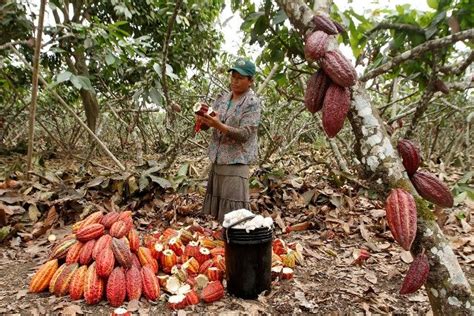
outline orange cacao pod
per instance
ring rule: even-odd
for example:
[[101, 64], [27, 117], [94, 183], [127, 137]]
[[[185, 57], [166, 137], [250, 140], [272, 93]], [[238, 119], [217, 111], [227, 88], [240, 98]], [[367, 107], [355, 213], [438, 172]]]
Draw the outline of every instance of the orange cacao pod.
[[114, 268], [115, 262], [115, 258], [113, 253], [111, 249], [110, 248], [106, 248], [99, 254], [96, 260], [96, 271], [99, 277], [106, 278], [110, 275]]
[[135, 266], [132, 266], [131, 268], [127, 270], [126, 275], [126, 286], [127, 296], [129, 301], [134, 300], [139, 300], [141, 296], [142, 292], [142, 281], [140, 271], [140, 269]]
[[84, 298], [87, 304], [96, 304], [101, 301], [104, 291], [104, 280], [97, 275], [96, 270], [96, 265], [94, 261], [89, 267], [86, 274], [84, 286]]
[[139, 247], [137, 254], [137, 255], [142, 266], [149, 264], [155, 274], [158, 273], [158, 263], [156, 259], [152, 256], [151, 252], [148, 248], [144, 247]]
[[113, 237], [112, 242], [112, 250], [114, 254], [115, 258], [119, 265], [125, 268], [130, 268], [132, 264], [132, 259], [130, 249], [127, 244], [123, 241], [119, 239]]
[[402, 189], [397, 188], [392, 190], [386, 200], [386, 215], [389, 227], [395, 240], [400, 244], [400, 246], [406, 250], [410, 250], [412, 244], [416, 234], [417, 226], [417, 213], [415, 201], [412, 195], [408, 192]]
[[141, 270], [142, 288], [144, 296], [149, 300], [154, 301], [158, 299], [160, 295], [160, 287], [158, 281], [158, 280], [151, 267], [147, 265], [148, 266], [144, 266]]
[[50, 257], [48, 258], [53, 259], [61, 259], [66, 257], [69, 250], [69, 249], [78, 241], [72, 238], [70, 239], [66, 239], [57, 244], [51, 251]]
[[402, 284], [399, 294], [410, 294], [416, 292], [426, 281], [428, 277], [430, 269], [428, 259], [424, 253], [420, 253], [411, 264]]
[[72, 300], [78, 300], [82, 298], [84, 290], [85, 278], [87, 273], [87, 269], [88, 267], [84, 265], [84, 266], [79, 267], [75, 272], [70, 282], [69, 289], [69, 295]]
[[305, 58], [311, 60], [317, 60], [321, 58], [325, 55], [328, 44], [328, 34], [322, 31], [316, 31], [306, 37], [304, 50]]
[[129, 231], [129, 225], [122, 220], [119, 220], [116, 222], [110, 227], [109, 234], [113, 237], [119, 238], [119, 239], [127, 235]]
[[68, 265], [69, 264], [63, 263], [56, 271], [53, 275], [49, 283], [49, 291], [50, 293], [54, 293], [54, 289], [58, 278], [62, 273], [64, 270]]
[[70, 282], [74, 274], [78, 267], [78, 263], [72, 263], [74, 264], [67, 265], [58, 276], [54, 285], [54, 287], [53, 291], [56, 296], [62, 296], [68, 294]]
[[126, 295], [126, 279], [124, 271], [122, 267], [116, 267], [112, 272], [109, 277], [107, 281], [106, 290], [106, 296], [108, 301], [111, 306], [116, 307], [120, 306], [124, 302]]
[[109, 235], [107, 234], [100, 237], [95, 244], [92, 253], [92, 257], [95, 261], [96, 260], [99, 254], [103, 251], [108, 248], [111, 249], [112, 237]]
[[329, 86], [331, 81], [327, 75], [320, 69], [312, 75], [308, 81], [304, 97], [304, 102], [305, 106], [309, 112], [314, 113], [318, 111], [323, 107], [323, 103], [324, 97]]
[[179, 237], [173, 237], [169, 239], [168, 246], [170, 249], [174, 251], [174, 252], [177, 256], [181, 256], [182, 255], [184, 250], [184, 246]]
[[106, 229], [110, 229], [111, 226], [119, 219], [120, 215], [118, 212], [114, 211], [112, 211], [103, 216], [103, 217], [100, 222]]
[[186, 293], [186, 297], [187, 305], [195, 305], [199, 304], [200, 300], [198, 294], [193, 290], [189, 291], [191, 292]]
[[355, 84], [357, 77], [356, 72], [350, 61], [343, 56], [339, 51], [328, 51], [325, 55], [321, 60], [321, 66], [324, 71], [329, 78], [335, 83], [343, 87], [349, 87]]
[[454, 202], [453, 197], [448, 187], [441, 181], [437, 177], [430, 173], [425, 171], [418, 171], [410, 178], [412, 183], [416, 189], [419, 194], [426, 200], [439, 206], [448, 208], [452, 207]]
[[408, 176], [412, 176], [417, 170], [420, 164], [420, 155], [419, 148], [411, 140], [402, 139], [398, 141], [397, 149], [402, 159], [402, 161], [408, 175]]
[[96, 241], [97, 240], [92, 239], [92, 240], [87, 241], [81, 249], [80, 252], [79, 259], [79, 263], [82, 265], [88, 265], [93, 260], [92, 255], [93, 249], [95, 245]]
[[345, 88], [333, 83], [332, 83], [327, 90], [323, 103], [322, 117], [322, 121], [323, 127], [328, 137], [331, 138], [337, 135], [337, 133], [342, 129], [346, 117], [350, 107], [350, 92], [348, 88]]
[[331, 19], [328, 17], [324, 15], [318, 15], [320, 14], [313, 16], [313, 21], [315, 30], [317, 30], [325, 32], [325, 33], [330, 35], [334, 35], [339, 33], [338, 29]]
[[41, 266], [38, 270], [34, 275], [30, 282], [29, 287], [29, 291], [33, 293], [38, 293], [43, 291], [47, 289], [53, 276], [58, 269], [58, 259], [52, 259]]
[[75, 263], [79, 261], [81, 250], [84, 244], [82, 242], [78, 242], [73, 245], [73, 246], [69, 248], [66, 258], [66, 263], [69, 264]]
[[209, 303], [214, 302], [224, 297], [224, 289], [220, 281], [213, 281], [208, 283], [206, 287], [202, 290], [201, 294], [201, 298], [204, 302]]
[[136, 230], [132, 228], [128, 234], [128, 238], [131, 252], [132, 251], [133, 252], [139, 251], [138, 250], [140, 246], [140, 242], [138, 234]]
[[169, 249], [167, 249], [162, 252], [162, 256], [160, 258], [160, 266], [164, 273], [170, 273], [172, 268], [177, 262], [177, 257], [173, 250]]
[[83, 227], [78, 230], [76, 234], [76, 239], [83, 242], [86, 242], [93, 239], [97, 239], [98, 238], [104, 234], [104, 227], [103, 225], [98, 223], [94, 223]]

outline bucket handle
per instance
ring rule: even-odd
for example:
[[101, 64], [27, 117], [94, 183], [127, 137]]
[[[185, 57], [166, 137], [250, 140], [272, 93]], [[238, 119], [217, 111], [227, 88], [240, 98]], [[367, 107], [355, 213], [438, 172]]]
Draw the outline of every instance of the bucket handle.
[[228, 232], [230, 228], [234, 227], [235, 226], [248, 220], [252, 219], [257, 215], [252, 214], [237, 221], [233, 223], [226, 228], [226, 241], [229, 242]]

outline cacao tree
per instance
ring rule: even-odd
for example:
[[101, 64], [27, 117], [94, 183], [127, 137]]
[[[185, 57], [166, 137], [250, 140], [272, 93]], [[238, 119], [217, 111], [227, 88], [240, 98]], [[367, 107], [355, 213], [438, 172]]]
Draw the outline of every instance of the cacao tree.
[[[469, 282], [464, 275], [450, 246], [430, 211], [427, 203], [417, 197], [418, 227], [416, 238], [411, 250], [414, 256], [426, 250], [431, 269], [425, 286], [433, 311], [436, 315], [451, 314], [470, 314], [474, 312], [474, 300]], [[408, 189], [414, 194], [416, 193], [408, 179], [398, 155], [392, 145], [392, 141], [376, 108], [372, 106], [371, 101], [365, 89], [363, 82], [357, 82], [352, 89], [352, 102], [349, 114], [351, 126], [356, 139], [355, 150], [363, 168], [360, 176], [369, 177], [373, 183], [382, 184], [386, 193], [389, 188], [402, 187]], [[302, 1], [291, 1], [279, 0], [278, 3], [287, 15], [291, 23], [302, 37], [314, 27], [313, 17], [315, 13]], [[474, 29], [459, 32], [438, 41], [450, 43], [460, 40], [472, 38], [474, 34]], [[416, 48], [410, 52], [394, 57], [386, 63], [402, 63], [406, 56], [414, 57], [413, 52]], [[329, 7], [323, 5], [317, 9], [327, 15]], [[439, 43], [420, 44], [426, 46], [439, 44]], [[371, 70], [373, 75], [375, 70]]]

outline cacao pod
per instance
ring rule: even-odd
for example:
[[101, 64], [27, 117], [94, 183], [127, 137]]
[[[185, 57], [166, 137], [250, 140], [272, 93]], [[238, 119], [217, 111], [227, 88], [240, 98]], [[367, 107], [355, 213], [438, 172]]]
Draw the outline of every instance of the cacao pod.
[[84, 298], [87, 304], [96, 304], [101, 301], [104, 291], [104, 280], [97, 275], [96, 270], [96, 265], [94, 261], [89, 267], [86, 274], [84, 286]]
[[334, 21], [332, 21], [336, 28], [339, 33], [345, 33], [346, 31], [345, 27], [341, 24], [339, 22], [332, 20]]
[[322, 31], [316, 31], [306, 37], [304, 49], [305, 58], [309, 60], [317, 60], [321, 58], [325, 55], [327, 48], [329, 35]]
[[106, 248], [99, 254], [96, 260], [96, 271], [99, 277], [106, 278], [110, 275], [114, 268], [115, 262], [114, 254], [110, 248]]
[[137, 255], [142, 266], [149, 264], [155, 274], [158, 273], [159, 266], [157, 260], [152, 256], [151, 252], [148, 248], [141, 246], [143, 247], [139, 247], [139, 249], [137, 253]]
[[224, 297], [224, 289], [220, 281], [213, 281], [208, 283], [206, 287], [202, 290], [201, 294], [201, 298], [204, 302], [209, 303], [214, 302]]
[[99, 254], [106, 249], [111, 249], [112, 237], [109, 235], [107, 234], [100, 237], [95, 244], [92, 253], [92, 257], [95, 261], [96, 260]]
[[440, 91], [444, 94], [449, 94], [449, 89], [445, 82], [440, 79], [436, 79], [433, 84], [435, 92], [436, 91]]
[[84, 290], [85, 279], [87, 272], [87, 266], [80, 266], [75, 272], [70, 282], [69, 289], [69, 295], [72, 300], [78, 300], [82, 298]]
[[122, 220], [119, 220], [113, 224], [110, 228], [109, 234], [113, 237], [121, 239], [119, 238], [121, 238], [127, 235], [129, 231], [129, 225]]
[[54, 289], [58, 278], [62, 273], [64, 270], [68, 265], [69, 264], [63, 263], [56, 271], [53, 275], [49, 283], [49, 291], [50, 293], [54, 293]]
[[62, 259], [66, 257], [69, 250], [77, 241], [76, 239], [70, 238], [71, 239], [66, 239], [57, 244], [52, 250], [49, 258], [52, 259]]
[[420, 155], [419, 148], [412, 141], [404, 139], [400, 139], [398, 143], [397, 148], [399, 153], [402, 158], [403, 164], [407, 172], [408, 176], [412, 176], [416, 172], [419, 167], [421, 158], [420, 159]]
[[112, 250], [114, 254], [115, 258], [119, 265], [125, 268], [130, 268], [132, 264], [132, 258], [129, 246], [122, 240], [116, 238], [112, 238]]
[[78, 263], [72, 263], [74, 264], [67, 265], [58, 276], [54, 285], [54, 287], [53, 291], [56, 296], [62, 296], [68, 294], [70, 282], [74, 274], [78, 267]]
[[29, 287], [29, 291], [33, 293], [38, 293], [43, 291], [47, 289], [53, 276], [58, 269], [58, 259], [52, 259], [41, 266], [38, 270], [34, 275], [30, 282]]
[[419, 254], [411, 264], [407, 273], [404, 279], [399, 294], [410, 294], [416, 292], [420, 288], [421, 288], [426, 281], [428, 277], [430, 269], [428, 260], [427, 256], [423, 253]]
[[350, 92], [348, 88], [345, 88], [333, 83], [332, 83], [327, 90], [323, 103], [322, 116], [322, 121], [323, 127], [328, 137], [331, 138], [337, 135], [337, 133], [342, 129], [346, 117], [350, 107]]
[[112, 272], [109, 277], [107, 282], [106, 291], [107, 300], [111, 306], [116, 307], [120, 306], [124, 302], [126, 295], [126, 280], [124, 271], [122, 267], [116, 267]]
[[147, 265], [148, 266], [144, 266], [141, 270], [142, 286], [144, 296], [149, 300], [154, 301], [158, 299], [160, 295], [160, 287], [158, 281], [158, 280], [151, 267]]
[[134, 252], [138, 251], [138, 250], [140, 246], [140, 240], [137, 232], [135, 229], [131, 229], [129, 233], [128, 232], [128, 237], [130, 248], [131, 251]]
[[386, 206], [385, 206], [388, 225], [395, 240], [399, 243], [401, 247], [408, 251], [410, 249], [416, 235], [417, 225], [417, 213], [415, 201], [412, 195], [408, 192], [399, 188], [392, 189], [386, 201]]
[[94, 223], [80, 228], [77, 232], [76, 235], [76, 239], [83, 242], [86, 242], [90, 240], [99, 238], [100, 237], [104, 234], [104, 227], [103, 225], [98, 223]]
[[142, 281], [140, 271], [140, 269], [135, 266], [132, 266], [131, 268], [127, 270], [126, 275], [126, 286], [127, 296], [129, 301], [134, 300], [139, 300], [141, 296], [142, 292]]
[[307, 109], [310, 113], [314, 113], [318, 111], [323, 107], [323, 103], [324, 97], [329, 86], [331, 81], [327, 75], [320, 69], [312, 75], [308, 81], [305, 93], [304, 99], [304, 103]]
[[322, 15], [318, 14], [318, 15], [313, 16], [314, 29], [317, 30], [322, 31], [330, 35], [334, 35], [339, 33], [339, 32], [336, 26], [330, 18], [324, 15]]
[[110, 229], [111, 226], [119, 219], [120, 215], [121, 214], [115, 211], [112, 211], [103, 216], [103, 217], [100, 222], [106, 229]]
[[454, 202], [453, 197], [448, 187], [441, 181], [437, 177], [430, 173], [425, 171], [418, 171], [410, 178], [416, 190], [424, 199], [441, 207], [451, 208]]
[[92, 239], [92, 240], [87, 241], [81, 249], [80, 252], [79, 259], [79, 263], [82, 265], [88, 265], [93, 260], [92, 255], [93, 249], [95, 245], [96, 241], [97, 240]]
[[67, 264], [78, 263], [81, 251], [81, 250], [84, 244], [81, 242], [77, 242], [70, 248], [69, 249], [66, 258], [66, 262]]
[[343, 87], [349, 87], [354, 85], [357, 79], [357, 74], [354, 67], [352, 66], [351, 62], [347, 59], [338, 51], [333, 50], [326, 52], [325, 56], [321, 60], [320, 64], [322, 68], [326, 74], [333, 82]]

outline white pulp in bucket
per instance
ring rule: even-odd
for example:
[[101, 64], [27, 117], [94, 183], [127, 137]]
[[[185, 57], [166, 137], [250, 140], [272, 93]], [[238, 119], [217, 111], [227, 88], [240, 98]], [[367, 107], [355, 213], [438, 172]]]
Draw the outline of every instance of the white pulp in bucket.
[[[264, 217], [260, 215], [256, 215], [253, 219], [250, 219], [232, 227], [236, 229], [245, 229], [247, 233], [252, 230], [259, 228], [268, 227], [266, 228], [271, 229], [273, 225], [273, 221], [271, 217]], [[224, 217], [223, 226], [225, 228], [227, 228], [236, 222], [254, 214], [250, 211], [246, 209], [239, 209], [226, 214]]]

